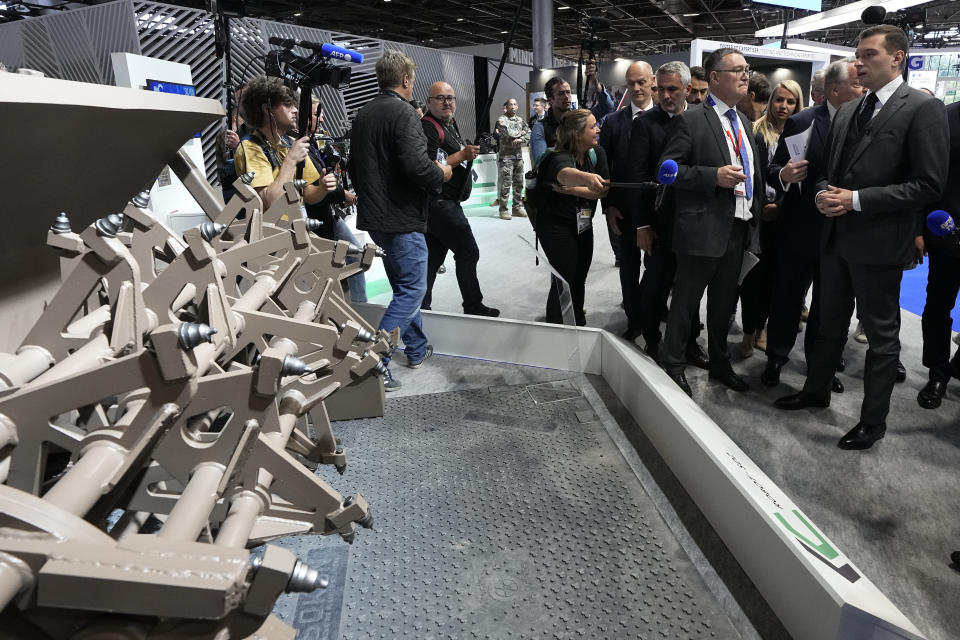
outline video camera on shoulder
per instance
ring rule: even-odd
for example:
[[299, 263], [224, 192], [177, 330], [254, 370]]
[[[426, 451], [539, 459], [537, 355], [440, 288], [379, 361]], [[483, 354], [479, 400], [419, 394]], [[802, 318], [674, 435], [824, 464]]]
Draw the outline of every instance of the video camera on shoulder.
[[[265, 59], [265, 71], [268, 76], [280, 77], [290, 84], [297, 87], [309, 86], [313, 87], [328, 85], [340, 90], [350, 87], [351, 69], [345, 66], [336, 66], [329, 60], [339, 60], [360, 64], [363, 60], [363, 54], [328, 43], [318, 43], [275, 36], [271, 36], [267, 41], [271, 44], [282, 48], [268, 52]], [[293, 47], [299, 47], [313, 51], [313, 55], [308, 57], [300, 56], [293, 52]]]

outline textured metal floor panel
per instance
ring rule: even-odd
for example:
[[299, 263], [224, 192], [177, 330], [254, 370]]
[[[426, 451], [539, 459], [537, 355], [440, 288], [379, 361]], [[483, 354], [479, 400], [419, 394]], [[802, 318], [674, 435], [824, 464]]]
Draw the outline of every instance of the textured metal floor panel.
[[[508, 386], [388, 399], [386, 418], [339, 422], [334, 429], [351, 451], [346, 476], [324, 476], [343, 492], [361, 491], [373, 508], [375, 531], [361, 531], [351, 549], [340, 629], [342, 638], [739, 638], [672, 536], [573, 380], [545, 384]], [[302, 598], [282, 617], [298, 628], [300, 638], [328, 638], [316, 627], [332, 619], [311, 613], [318, 600]], [[314, 557], [319, 539], [313, 536], [290, 541], [284, 546], [310, 545]], [[324, 538], [320, 545], [330, 552], [343, 542]]]

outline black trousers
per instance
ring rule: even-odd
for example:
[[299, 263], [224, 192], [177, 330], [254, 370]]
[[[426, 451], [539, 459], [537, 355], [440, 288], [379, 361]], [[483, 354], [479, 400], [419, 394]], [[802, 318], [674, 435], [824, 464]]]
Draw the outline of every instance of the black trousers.
[[[620, 261], [622, 265], [622, 253], [624, 244], [629, 244], [628, 242], [624, 242], [622, 235], [617, 235], [609, 225], [607, 225], [607, 233], [616, 261]], [[627, 224], [627, 220], [625, 218], [620, 220], [621, 231], [623, 231], [623, 227]]]
[[620, 246], [620, 260], [619, 275], [624, 309], [628, 323], [628, 329], [638, 333], [642, 332], [643, 308], [641, 304], [641, 278], [642, 252], [636, 244], [636, 231], [631, 221], [625, 218], [620, 221], [622, 234], [619, 238]]
[[810, 361], [814, 342], [819, 331], [820, 315], [820, 259], [819, 240], [814, 235], [807, 243], [799, 244], [786, 237], [779, 242], [774, 273], [770, 313], [767, 325], [767, 359], [782, 365], [786, 363], [796, 341], [807, 287], [812, 278], [813, 284], [813, 297], [807, 320], [804, 338], [804, 350], [806, 361]]
[[477, 277], [477, 264], [479, 260], [479, 249], [468, 221], [459, 203], [449, 199], [437, 199], [432, 202], [429, 209], [427, 232], [425, 236], [428, 252], [427, 279], [427, 290], [420, 308], [431, 309], [432, 291], [439, 267], [443, 264], [448, 251], [453, 251], [456, 268], [456, 276], [463, 301], [464, 312], [478, 311], [482, 304], [483, 297]]
[[931, 244], [928, 249], [929, 265], [926, 301], [922, 317], [923, 355], [922, 364], [929, 368], [929, 379], [933, 381], [948, 382], [951, 376], [949, 365], [952, 321], [950, 313], [956, 303], [957, 296], [960, 289], [960, 256], [946, 248]]
[[890, 399], [896, 380], [896, 369], [900, 351], [899, 333], [900, 325], [900, 310], [899, 303], [902, 265], [868, 265], [846, 262], [834, 248], [830, 248], [821, 255], [820, 284], [820, 330], [808, 362], [808, 374], [803, 391], [829, 397], [831, 383], [845, 343], [855, 302], [869, 345], [865, 356], [864, 391], [860, 421], [865, 424], [876, 426], [884, 424], [889, 410]]
[[759, 261], [745, 277], [740, 289], [741, 313], [741, 321], [744, 334], [754, 333], [765, 328], [769, 316], [773, 291], [776, 262], [775, 221], [760, 221], [760, 236], [761, 252], [758, 257]]
[[[660, 330], [661, 319], [674, 283], [677, 270], [677, 259], [670, 247], [668, 239], [662, 241], [658, 240], [652, 252], [644, 255], [644, 273], [639, 285], [640, 296], [639, 300], [640, 332], [647, 345], [659, 344], [663, 336]], [[688, 345], [695, 343], [700, 332], [699, 305], [691, 321], [691, 327]]]
[[[566, 280], [570, 287], [575, 320], [578, 327], [586, 324], [584, 309], [585, 283], [592, 260], [594, 240], [592, 227], [578, 235], [573, 227], [569, 230], [545, 230], [538, 233], [539, 241], [552, 267]], [[546, 322], [563, 324], [559, 294], [561, 285], [552, 277], [546, 308]]]
[[735, 307], [738, 293], [738, 282], [749, 225], [745, 221], [737, 220], [733, 223], [726, 250], [722, 256], [716, 258], [677, 254], [677, 271], [661, 359], [665, 368], [669, 371], [683, 368], [685, 364], [685, 352], [691, 332], [693, 320], [696, 316], [705, 289], [708, 297], [707, 308], [708, 352], [711, 371], [722, 371], [730, 368], [727, 344], [727, 333], [730, 316]]

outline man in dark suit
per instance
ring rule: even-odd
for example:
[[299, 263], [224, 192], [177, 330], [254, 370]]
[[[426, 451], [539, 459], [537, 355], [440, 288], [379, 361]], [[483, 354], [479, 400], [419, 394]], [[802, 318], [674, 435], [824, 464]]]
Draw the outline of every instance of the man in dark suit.
[[756, 225], [764, 198], [765, 187], [750, 121], [733, 107], [746, 95], [750, 70], [743, 55], [735, 49], [722, 48], [713, 52], [704, 64], [710, 91], [702, 107], [688, 109], [673, 121], [673, 131], [660, 160], [673, 159], [678, 164], [678, 174], [672, 188], [676, 199], [673, 246], [677, 259], [677, 272], [661, 360], [666, 372], [687, 394], [691, 391], [684, 374], [685, 356], [693, 315], [697, 312], [704, 290], [708, 290], [707, 328], [710, 377], [737, 391], [747, 391], [748, 384], [733, 371], [729, 361], [727, 335], [729, 319], [735, 307], [744, 250], [755, 243]]
[[[767, 329], [767, 365], [761, 381], [769, 387], [779, 384], [781, 368], [785, 365], [796, 340], [807, 285], [813, 279], [813, 298], [804, 337], [804, 351], [808, 363], [819, 327], [819, 280], [820, 236], [824, 217], [815, 206], [816, 181], [821, 172], [823, 151], [832, 119], [842, 105], [863, 95], [852, 57], [829, 64], [824, 74], [825, 103], [799, 112], [788, 119], [766, 177], [782, 197], [781, 211], [777, 226], [777, 260], [771, 306]], [[786, 139], [810, 129], [805, 159], [792, 162]], [[837, 379], [832, 387], [835, 392], [843, 391]]]
[[[654, 107], [649, 88], [653, 85], [653, 73], [648, 63], [641, 61], [630, 64], [625, 75], [631, 101], [626, 107], [604, 117], [598, 144], [603, 147], [610, 166], [611, 182], [629, 182], [630, 165], [629, 152], [632, 121], [640, 115]], [[635, 228], [628, 216], [630, 203], [636, 194], [624, 189], [612, 188], [602, 203], [607, 222], [611, 242], [619, 262], [623, 306], [629, 325], [623, 337], [631, 342], [640, 332], [638, 303], [639, 299], [640, 253], [632, 239], [632, 231], [624, 242], [620, 238], [623, 231]]]
[[[657, 360], [662, 336], [660, 330], [661, 315], [672, 287], [676, 270], [676, 259], [671, 247], [674, 200], [672, 191], [665, 192], [658, 207], [656, 192], [645, 191], [634, 194], [627, 215], [633, 225], [623, 227], [633, 231], [638, 252], [643, 251], [645, 268], [639, 286], [637, 303], [634, 312], [639, 317], [639, 329], [646, 342], [645, 351]], [[629, 182], [651, 182], [657, 179], [658, 162], [668, 139], [670, 122], [687, 108], [685, 93], [691, 81], [689, 68], [680, 61], [664, 63], [656, 72], [658, 105], [633, 119], [629, 151], [630, 167]], [[707, 357], [697, 341], [699, 321], [698, 314], [694, 316], [686, 353], [687, 363], [707, 369]]]
[[884, 436], [891, 395], [897, 374], [900, 320], [899, 295], [903, 268], [922, 255], [922, 236], [917, 240], [924, 208], [938, 199], [946, 183], [948, 150], [944, 104], [906, 85], [901, 76], [909, 43], [903, 31], [891, 25], [878, 25], [862, 31], [856, 51], [858, 78], [869, 91], [864, 97], [841, 108], [834, 119], [824, 152], [824, 165], [817, 183], [816, 205], [825, 218], [821, 239], [821, 326], [808, 367], [806, 383], [799, 393], [776, 400], [776, 406], [783, 409], [830, 406], [830, 383], [841, 354], [855, 300], [869, 343], [865, 361], [864, 396], [859, 423], [838, 441], [841, 449], [867, 449]]
[[[947, 237], [936, 237], [924, 226], [925, 246], [929, 255], [929, 267], [926, 302], [922, 317], [923, 353], [923, 365], [929, 368], [929, 380], [917, 396], [918, 404], [923, 408], [934, 409], [940, 406], [950, 377], [960, 371], [960, 349], [950, 363], [951, 311], [955, 304], [960, 284], [960, 249], [954, 239]], [[955, 222], [960, 216], [960, 103], [953, 103], [945, 108], [949, 127], [950, 153], [947, 185], [942, 197], [936, 207], [949, 213]]]

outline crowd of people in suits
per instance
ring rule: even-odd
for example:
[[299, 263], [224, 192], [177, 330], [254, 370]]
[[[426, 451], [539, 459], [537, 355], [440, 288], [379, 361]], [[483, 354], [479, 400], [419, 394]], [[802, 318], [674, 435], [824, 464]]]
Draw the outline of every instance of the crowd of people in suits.
[[[782, 411], [829, 406], [832, 393], [844, 392], [836, 373], [845, 367], [843, 353], [854, 308], [868, 342], [860, 420], [837, 444], [842, 449], [865, 450], [884, 437], [893, 386], [906, 375], [900, 360], [900, 286], [903, 271], [930, 256], [927, 304], [923, 316], [923, 362], [931, 376], [917, 398], [922, 408], [939, 407], [951, 375], [960, 377], [960, 357], [950, 358], [951, 314], [960, 285], [960, 251], [956, 240], [926, 233], [925, 216], [936, 208], [957, 212], [960, 198], [960, 108], [908, 86], [903, 78], [909, 42], [902, 29], [878, 24], [861, 32], [854, 57], [834, 62], [814, 77], [811, 95], [815, 103], [804, 109], [804, 89], [791, 79], [772, 83], [752, 70], [741, 52], [728, 47], [711, 52], [702, 69], [671, 61], [654, 71], [646, 62], [636, 62], [625, 72], [630, 103], [601, 119], [589, 109], [571, 110], [570, 84], [556, 77], [544, 86], [548, 110], [534, 123], [531, 139], [533, 161], [550, 149], [550, 164], [538, 177], [552, 182], [555, 196], [536, 225], [551, 266], [569, 283], [576, 324], [584, 324], [584, 290], [593, 250], [591, 218], [600, 200], [612, 240], [616, 240], [627, 329], [623, 337], [641, 346], [685, 393], [692, 394], [684, 370], [689, 364], [709, 370], [709, 377], [738, 392], [750, 385], [731, 365], [728, 333], [739, 299], [743, 332], [742, 357], [764, 348], [767, 360], [761, 383], [777, 387], [803, 321], [807, 376], [802, 389], [775, 402]], [[640, 190], [619, 185], [653, 182], [667, 159], [677, 163], [675, 180], [667, 188]], [[703, 293], [706, 293], [707, 352], [697, 342]], [[549, 294], [547, 321], [560, 322], [556, 278]], [[805, 305], [812, 284], [812, 304]]]

